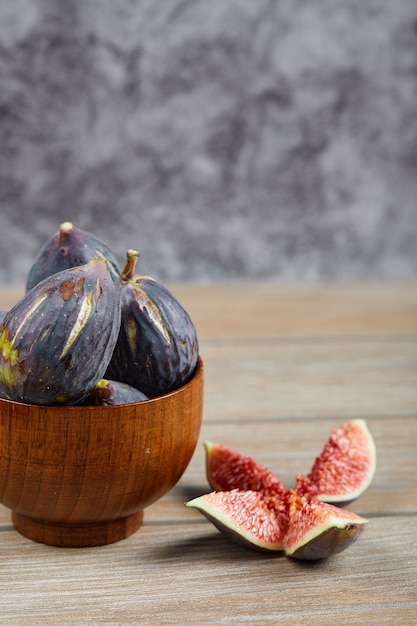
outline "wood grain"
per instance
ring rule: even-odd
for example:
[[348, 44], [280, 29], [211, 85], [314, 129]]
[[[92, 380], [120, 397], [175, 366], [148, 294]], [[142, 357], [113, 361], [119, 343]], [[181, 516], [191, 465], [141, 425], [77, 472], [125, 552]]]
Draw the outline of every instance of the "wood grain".
[[[0, 593], [2, 600], [0, 624], [156, 624], [300, 624], [370, 624], [415, 625], [417, 612], [417, 557], [415, 537], [417, 518], [417, 283], [297, 285], [250, 284], [171, 286], [188, 310], [198, 329], [205, 368], [204, 418], [198, 444], [188, 468], [176, 486], [159, 501], [146, 508], [142, 529], [116, 544], [88, 549], [53, 548], [22, 538], [12, 527], [9, 510], [0, 505]], [[218, 531], [197, 512], [184, 507], [184, 501], [209, 490], [205, 474], [203, 440], [219, 441], [253, 457], [272, 470], [290, 487], [297, 471], [307, 472], [334, 426], [353, 417], [365, 418], [376, 442], [378, 456], [376, 477], [367, 491], [348, 507], [371, 520], [364, 533], [350, 549], [327, 560], [309, 564], [252, 552], [236, 545]], [[17, 293], [0, 293], [0, 303], [10, 303]]]
[[409, 338], [356, 340], [339, 338], [334, 340], [296, 341], [284, 342], [269, 340], [264, 342], [257, 339], [236, 344], [231, 342], [220, 343], [202, 342], [201, 350], [206, 362], [206, 421], [224, 421], [248, 419], [256, 420], [268, 417], [279, 418], [324, 417], [349, 417], [397, 415], [415, 415], [417, 411], [417, 335]]
[[307, 623], [316, 624], [350, 623], [357, 624], [413, 624], [416, 606], [415, 567], [417, 548], [415, 540], [415, 515], [373, 519], [360, 540], [347, 551], [330, 559], [313, 563], [302, 563], [284, 557], [259, 554], [233, 544], [205, 521], [159, 525], [145, 524], [139, 532], [122, 542], [88, 551], [52, 549], [15, 536], [12, 531], [1, 533], [2, 567], [0, 571], [0, 588], [2, 596], [2, 622], [10, 624], [32, 623], [53, 624], [218, 624], [222, 623], [281, 624]]
[[102, 406], [37, 406], [0, 399], [0, 501], [12, 510], [14, 527], [21, 533], [34, 540], [54, 546], [77, 547], [88, 547], [106, 544], [125, 538], [141, 526], [144, 508], [160, 498], [174, 486], [185, 470], [195, 450], [202, 421], [204, 378], [202, 362], [200, 358], [195, 375], [186, 384], [172, 392], [154, 399], [124, 405]]
[[385, 335], [391, 336], [417, 334], [417, 294], [414, 282], [366, 283], [285, 284], [267, 283], [254, 283], [203, 285], [170, 285], [171, 289], [189, 311], [202, 339], [210, 338], [231, 340], [252, 337], [326, 337], [334, 335], [350, 336]]

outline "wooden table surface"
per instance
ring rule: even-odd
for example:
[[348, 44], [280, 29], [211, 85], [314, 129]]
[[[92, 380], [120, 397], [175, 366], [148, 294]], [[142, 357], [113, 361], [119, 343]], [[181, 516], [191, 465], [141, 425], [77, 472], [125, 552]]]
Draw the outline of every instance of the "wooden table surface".
[[[417, 624], [417, 282], [304, 285], [261, 284], [171, 285], [172, 290], [192, 316], [198, 330], [206, 384], [204, 416], [199, 445], [187, 470], [173, 491], [146, 510], [143, 527], [129, 538], [105, 547], [77, 549], [52, 548], [21, 537], [11, 525], [10, 511], [0, 505], [0, 622], [8, 625], [107, 624], [361, 624]], [[270, 467], [289, 487], [296, 472], [307, 472], [326, 441], [331, 429], [350, 418], [365, 418], [377, 445], [378, 467], [371, 487], [349, 508], [371, 520], [361, 538], [345, 552], [314, 564], [250, 551], [230, 541], [196, 511], [185, 507], [184, 501], [209, 490], [205, 475], [203, 440], [222, 442]], [[20, 290], [0, 290], [0, 309], [9, 308], [21, 294]]]

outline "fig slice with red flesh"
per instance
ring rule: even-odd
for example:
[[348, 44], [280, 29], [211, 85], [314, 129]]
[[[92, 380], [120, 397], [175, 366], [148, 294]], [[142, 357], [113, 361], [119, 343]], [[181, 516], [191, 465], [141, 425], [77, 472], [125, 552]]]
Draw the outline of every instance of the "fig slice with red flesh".
[[297, 474], [295, 488], [289, 491], [270, 470], [256, 462], [252, 457], [242, 455], [226, 446], [205, 441], [207, 480], [215, 491], [195, 499], [185, 504], [199, 510], [219, 529], [238, 542], [252, 548], [269, 551], [283, 551], [288, 557], [305, 560], [314, 560], [326, 558], [344, 550], [354, 543], [368, 522], [365, 518], [339, 507], [361, 495], [372, 481], [376, 466], [376, 450], [374, 441], [365, 421], [360, 419], [348, 421], [333, 430], [321, 453], [316, 459], [309, 475]]
[[[316, 459], [309, 475], [298, 474], [294, 489], [298, 492], [341, 507], [358, 498], [370, 485], [376, 469], [376, 450], [374, 441], [365, 421], [361, 419], [348, 421], [332, 431], [321, 453]], [[261, 491], [265, 495], [276, 493], [282, 494], [285, 488], [276, 476], [268, 469], [258, 463], [252, 458], [241, 454], [224, 445], [205, 441], [206, 457], [206, 472], [208, 481], [213, 490], [222, 491], [233, 489]]]
[[354, 513], [290, 490], [289, 494], [288, 523], [288, 529], [284, 539], [285, 553], [288, 557], [303, 560], [316, 560], [326, 558], [343, 551], [353, 544], [362, 532], [368, 520]]
[[266, 498], [258, 491], [249, 490], [243, 491], [236, 489], [232, 490], [208, 493], [187, 502], [185, 506], [197, 509], [222, 532], [241, 545], [260, 551], [281, 551], [285, 548], [283, 542], [287, 529], [287, 504], [277, 498]]
[[234, 489], [257, 491], [262, 492], [263, 496], [277, 495], [282, 498], [286, 492], [286, 489], [282, 483], [270, 470], [256, 462], [254, 458], [243, 455], [226, 446], [219, 444], [206, 441], [204, 445], [206, 453], [206, 471], [207, 479], [212, 489], [218, 491], [226, 491]]
[[281, 500], [277, 497], [265, 497], [258, 491], [248, 491], [232, 490], [223, 492], [212, 492], [198, 497], [186, 503], [188, 507], [196, 508], [221, 531], [237, 543], [254, 550], [272, 552], [284, 552], [286, 556], [301, 560], [315, 560], [327, 558], [348, 548], [359, 536], [367, 520], [353, 513], [291, 491]]
[[376, 447], [372, 436], [365, 421], [361, 419], [348, 421], [332, 431], [321, 453], [316, 459], [308, 476], [297, 474], [295, 490], [315, 497], [321, 501], [334, 504], [338, 506], [343, 506], [357, 499], [369, 486], [374, 476], [376, 468]]

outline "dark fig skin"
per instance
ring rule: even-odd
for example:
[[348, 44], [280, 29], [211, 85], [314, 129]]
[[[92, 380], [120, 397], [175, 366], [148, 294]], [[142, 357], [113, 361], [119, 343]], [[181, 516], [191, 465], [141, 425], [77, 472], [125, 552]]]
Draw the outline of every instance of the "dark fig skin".
[[94, 259], [85, 265], [65, 270], [46, 279], [31, 289], [6, 315], [0, 328], [0, 396], [6, 399], [39, 405], [74, 404], [82, 402], [103, 375], [110, 361], [120, 328], [120, 311], [119, 290], [110, 276], [107, 262], [101, 259]]
[[101, 258], [107, 260], [110, 273], [114, 281], [118, 284], [120, 273], [117, 260], [110, 248], [94, 235], [76, 227], [70, 222], [65, 222], [60, 225], [59, 231], [47, 240], [36, 256], [28, 274], [26, 284], [26, 292], [44, 279], [62, 270], [84, 265], [94, 258]]
[[7, 313], [7, 311], [3, 310], [1, 311], [0, 312], [0, 324], [2, 323]]
[[110, 406], [138, 402], [142, 402], [148, 400], [147, 396], [137, 389], [127, 384], [105, 379], [100, 379], [96, 384], [84, 402], [85, 405], [94, 406]]
[[353, 544], [364, 530], [364, 526], [359, 524], [351, 524], [342, 529], [333, 527], [328, 529], [287, 556], [294, 559], [305, 560], [318, 560], [327, 558], [343, 551]]
[[188, 314], [170, 291], [152, 278], [134, 274], [139, 253], [129, 249], [125, 267], [121, 274], [120, 283], [121, 317], [120, 332], [113, 355], [105, 377], [127, 383], [139, 389], [150, 398], [165, 394], [183, 385], [192, 377], [197, 364], [199, 347], [196, 330]]

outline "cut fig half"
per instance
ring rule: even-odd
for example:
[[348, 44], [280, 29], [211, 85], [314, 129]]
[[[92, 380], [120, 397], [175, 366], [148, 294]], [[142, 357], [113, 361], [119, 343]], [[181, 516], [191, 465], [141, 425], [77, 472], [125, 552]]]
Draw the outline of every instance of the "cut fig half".
[[349, 421], [334, 429], [308, 475], [297, 474], [294, 490], [287, 490], [273, 473], [250, 457], [238, 453], [226, 446], [205, 441], [206, 457], [206, 472], [209, 483], [215, 491], [190, 501], [186, 505], [198, 509], [219, 529], [241, 544], [260, 550], [273, 551], [283, 551], [287, 556], [295, 559], [312, 560], [323, 559], [343, 551], [356, 541], [368, 522], [365, 518], [339, 507], [359, 497], [372, 481], [376, 466], [376, 450], [374, 441], [365, 421], [360, 419]]
[[285, 553], [288, 557], [303, 560], [315, 560], [327, 558], [343, 551], [355, 542], [364, 529], [368, 520], [354, 513], [326, 503], [298, 494], [291, 490], [290, 495], [288, 531], [284, 539]]
[[[294, 489], [300, 493], [315, 497], [322, 501], [341, 506], [348, 504], [364, 493], [373, 479], [376, 468], [376, 449], [374, 440], [364, 420], [359, 419], [348, 421], [332, 431], [321, 453], [316, 459], [308, 475], [298, 474]], [[243, 455], [226, 446], [210, 442], [205, 442], [206, 456], [206, 472], [208, 481], [213, 490], [224, 491], [233, 489], [261, 491], [264, 495], [281, 494], [285, 493], [285, 487], [271, 471], [258, 463], [251, 457]]]
[[222, 532], [241, 545], [258, 551], [283, 552], [289, 557], [302, 560], [315, 560], [327, 558], [346, 549], [356, 541], [368, 520], [353, 513], [326, 503], [298, 494], [294, 491], [288, 491], [285, 500], [274, 498], [264, 498], [260, 492], [234, 490], [223, 492], [214, 492], [206, 494], [187, 502], [186, 506], [197, 509]]
[[206, 471], [207, 479], [212, 489], [218, 491], [228, 491], [233, 489], [259, 491], [265, 496], [274, 495], [281, 497], [286, 493], [286, 489], [279, 479], [269, 470], [255, 461], [252, 457], [246, 456], [239, 453], [224, 445], [205, 441], [204, 445], [206, 453]]
[[305, 477], [298, 474], [295, 489], [300, 492], [314, 496], [324, 502], [332, 503], [339, 506], [343, 506], [353, 501], [363, 494], [370, 484], [374, 476], [376, 468], [376, 447], [372, 436], [365, 421], [361, 419], [348, 421], [332, 431], [321, 453], [316, 459], [309, 474]]
[[[271, 502], [264, 498], [260, 492], [252, 491], [231, 490], [205, 494], [187, 502], [186, 506], [197, 509], [222, 532], [238, 543], [247, 547], [262, 551], [282, 551], [284, 547], [283, 541], [287, 528], [287, 513], [280, 514]], [[281, 503], [277, 503], [277, 508], [284, 508]]]

